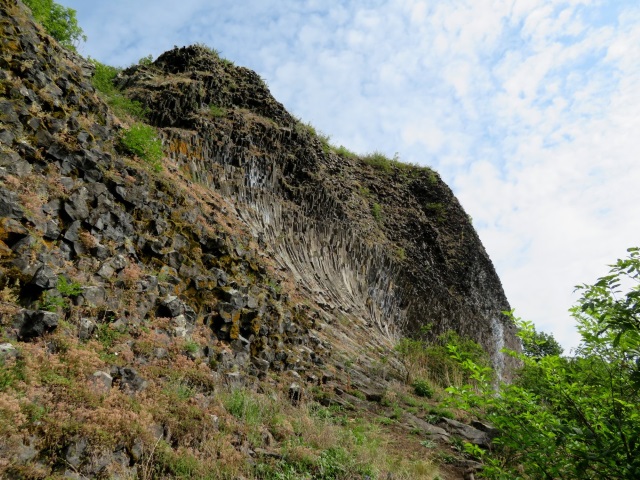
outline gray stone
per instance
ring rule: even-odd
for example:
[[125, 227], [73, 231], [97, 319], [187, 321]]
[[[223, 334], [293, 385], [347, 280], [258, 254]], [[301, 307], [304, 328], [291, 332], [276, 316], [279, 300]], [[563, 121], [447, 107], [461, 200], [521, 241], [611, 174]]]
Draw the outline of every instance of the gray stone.
[[24, 310], [17, 315], [17, 327], [19, 331], [19, 338], [22, 340], [28, 340], [39, 337], [54, 330], [57, 327], [59, 319], [59, 315], [55, 313], [41, 310], [39, 311]]
[[421, 419], [410, 413], [405, 413], [403, 416], [403, 421], [411, 427], [432, 438], [447, 443], [451, 442], [449, 433], [445, 429], [432, 425], [424, 420]]
[[288, 391], [288, 396], [290, 401], [294, 406], [298, 404], [302, 398], [302, 389], [301, 387], [298, 383], [294, 382], [290, 384]]
[[82, 291], [78, 297], [78, 305], [99, 306], [104, 304], [106, 299], [106, 289], [102, 286], [90, 286], [86, 287], [82, 287]]
[[20, 207], [17, 194], [2, 187], [0, 187], [0, 217], [8, 217], [16, 219], [21, 219], [24, 215], [24, 210]]
[[120, 389], [128, 393], [135, 393], [143, 390], [148, 386], [148, 382], [140, 376], [135, 369], [128, 367], [115, 367], [112, 371], [114, 380], [119, 380], [120, 384]]
[[9, 343], [3, 343], [1, 344], [0, 345], [0, 357], [16, 356], [17, 352], [17, 351], [13, 345]]
[[267, 372], [269, 369], [270, 365], [269, 361], [263, 359], [258, 357], [252, 357], [251, 360], [252, 364], [261, 372]]
[[63, 450], [63, 455], [66, 462], [75, 469], [79, 467], [82, 462], [82, 460], [88, 445], [88, 442], [86, 438], [82, 437], [82, 438], [76, 440], [67, 445]]
[[69, 197], [69, 200], [64, 205], [64, 211], [71, 219], [73, 221], [86, 219], [89, 215], [89, 209], [87, 204], [88, 198], [88, 191], [85, 187], [81, 187]]
[[89, 340], [93, 335], [96, 325], [94, 321], [88, 318], [81, 318], [79, 324], [79, 328], [78, 335], [80, 340], [85, 341]]
[[52, 289], [57, 286], [58, 278], [54, 271], [49, 267], [47, 265], [43, 265], [38, 269], [31, 282], [31, 284], [36, 286], [42, 289]]
[[105, 394], [109, 392], [112, 387], [113, 381], [113, 377], [109, 373], [102, 371], [97, 371], [92, 374], [91, 381], [98, 393]]
[[466, 424], [450, 419], [443, 417], [437, 424], [446, 430], [451, 434], [462, 438], [469, 442], [485, 448], [489, 448], [491, 442], [489, 437], [486, 433]]
[[161, 307], [163, 307], [159, 316], [177, 317], [185, 312], [184, 303], [176, 296], [167, 296], [161, 303]]

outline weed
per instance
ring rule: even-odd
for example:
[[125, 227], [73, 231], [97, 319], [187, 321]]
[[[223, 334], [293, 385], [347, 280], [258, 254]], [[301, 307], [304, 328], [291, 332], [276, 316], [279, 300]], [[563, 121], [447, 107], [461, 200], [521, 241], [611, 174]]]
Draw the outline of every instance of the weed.
[[148, 163], [157, 172], [162, 171], [162, 165], [161, 160], [163, 155], [162, 144], [154, 128], [148, 125], [140, 123], [136, 123], [129, 128], [124, 130], [120, 137], [120, 143], [124, 150], [140, 157]]
[[372, 206], [371, 211], [374, 218], [377, 222], [381, 222], [382, 220], [382, 206], [378, 203], [374, 203]]
[[442, 223], [446, 220], [446, 207], [443, 203], [437, 202], [431, 202], [433, 203], [428, 203], [424, 206], [429, 212], [436, 216], [437, 220]]
[[64, 276], [60, 275], [58, 279], [56, 288], [60, 294], [64, 297], [76, 297], [82, 293], [82, 285], [78, 282], [69, 282]]
[[357, 154], [349, 150], [345, 147], [342, 145], [338, 146], [340, 147], [334, 147], [333, 149], [334, 153], [335, 153], [345, 158], [354, 159], [352, 158], [357, 158]]
[[217, 118], [226, 116], [227, 110], [214, 104], [210, 104], [209, 107], [209, 113], [210, 113], [212, 117]]
[[429, 449], [432, 449], [437, 447], [437, 445], [434, 441], [430, 440], [424, 440], [420, 442], [421, 445]]
[[424, 379], [419, 378], [414, 381], [412, 385], [414, 389], [415, 394], [420, 397], [432, 398], [434, 393], [433, 387], [430, 385], [428, 381]]
[[390, 172], [392, 167], [392, 161], [387, 156], [382, 153], [378, 151], [373, 152], [363, 156], [362, 158], [364, 162], [372, 166], [385, 172]]
[[188, 341], [185, 345], [185, 350], [187, 353], [194, 354], [198, 352], [200, 348], [200, 347], [197, 342], [192, 341]]
[[140, 59], [139, 58], [138, 65], [144, 66], [148, 66], [152, 65], [153, 61], [153, 56], [150, 54]]
[[44, 310], [52, 312], [56, 312], [59, 309], [66, 309], [68, 305], [67, 301], [62, 297], [48, 291], [44, 291], [42, 295], [37, 307], [40, 310]]
[[104, 95], [105, 100], [117, 114], [127, 114], [141, 120], [146, 114], [146, 110], [139, 102], [131, 100], [123, 95], [116, 86], [114, 82], [121, 70], [120, 68], [115, 67], [103, 64], [91, 58], [91, 61], [95, 68], [92, 83], [94, 88]]

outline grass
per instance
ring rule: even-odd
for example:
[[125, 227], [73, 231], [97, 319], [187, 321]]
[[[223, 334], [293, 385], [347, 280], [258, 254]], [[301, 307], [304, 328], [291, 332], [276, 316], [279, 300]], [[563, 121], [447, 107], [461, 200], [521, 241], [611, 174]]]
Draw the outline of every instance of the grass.
[[141, 123], [135, 123], [129, 128], [122, 131], [119, 141], [122, 149], [141, 158], [157, 172], [162, 171], [162, 165], [161, 160], [163, 156], [162, 144], [155, 129], [148, 125]]
[[381, 222], [383, 217], [382, 216], [382, 206], [378, 203], [373, 203], [371, 210], [371, 212], [374, 218], [377, 222]]
[[121, 71], [120, 68], [107, 65], [92, 59], [91, 61], [95, 68], [94, 75], [92, 78], [92, 83], [95, 89], [102, 94], [106, 101], [117, 115], [130, 116], [138, 120], [142, 120], [146, 115], [146, 110], [140, 102], [129, 99], [115, 86], [115, 79]]
[[210, 105], [209, 106], [209, 112], [213, 118], [218, 118], [226, 116], [227, 112], [225, 108], [217, 106], [218, 105], [212, 104]]

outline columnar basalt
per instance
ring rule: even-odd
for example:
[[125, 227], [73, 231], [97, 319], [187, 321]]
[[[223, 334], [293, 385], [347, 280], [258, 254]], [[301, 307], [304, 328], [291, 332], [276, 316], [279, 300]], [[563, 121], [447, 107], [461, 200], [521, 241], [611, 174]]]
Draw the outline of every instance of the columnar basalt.
[[[196, 181], [233, 199], [238, 213], [282, 267], [292, 273], [299, 287], [327, 312], [342, 311], [367, 320], [382, 334], [391, 337], [419, 331], [429, 323], [433, 335], [452, 329], [479, 341], [492, 355], [496, 367], [501, 370], [506, 362], [495, 345], [499, 344], [518, 349], [513, 327], [501, 313], [509, 308], [497, 276], [465, 212], [437, 174], [429, 169], [392, 167], [378, 171], [360, 159], [335, 154], [270, 96], [263, 82], [254, 73], [221, 60], [214, 54], [198, 46], [171, 50], [158, 58], [154, 65], [133, 67], [120, 76], [120, 83], [134, 99], [144, 102], [157, 126], [163, 129], [165, 141], [178, 168]], [[381, 219], [371, 214], [374, 202], [384, 211]], [[206, 113], [212, 105], [225, 112], [215, 117]]]

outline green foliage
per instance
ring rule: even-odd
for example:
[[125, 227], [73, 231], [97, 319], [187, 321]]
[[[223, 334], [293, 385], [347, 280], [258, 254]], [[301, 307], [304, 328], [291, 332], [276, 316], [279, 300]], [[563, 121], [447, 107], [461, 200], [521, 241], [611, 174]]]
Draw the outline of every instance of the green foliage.
[[156, 171], [162, 171], [162, 165], [161, 160], [163, 155], [162, 144], [154, 128], [148, 125], [140, 123], [136, 123], [129, 128], [124, 130], [120, 138], [120, 145], [127, 151], [142, 158]]
[[382, 220], [382, 206], [378, 203], [373, 203], [371, 211], [374, 218], [377, 222], [381, 222]]
[[439, 202], [431, 202], [433, 203], [428, 203], [424, 206], [429, 212], [435, 216], [439, 222], [444, 222], [446, 219], [446, 207], [443, 203]]
[[334, 153], [335, 153], [343, 157], [351, 159], [356, 158], [357, 158], [357, 155], [342, 145], [338, 146], [340, 147], [334, 147], [333, 149]]
[[209, 105], [209, 111], [212, 117], [217, 118], [226, 116], [226, 109], [218, 106], [214, 104], [210, 104], [212, 105]]
[[53, 312], [55, 312], [59, 309], [65, 309], [68, 305], [66, 300], [60, 296], [59, 296], [48, 291], [44, 291], [38, 304], [38, 309]]
[[[513, 352], [524, 364], [518, 380], [510, 385], [502, 385], [497, 395], [485, 370], [469, 361], [464, 366], [478, 382], [479, 390], [465, 386], [451, 389], [463, 408], [470, 409], [499, 428], [500, 434], [494, 441], [495, 455], [484, 455], [485, 468], [482, 473], [489, 478], [501, 479], [512, 478], [536, 479], [540, 478], [629, 479], [640, 478], [640, 336], [640, 303], [636, 300], [640, 294], [640, 256], [637, 248], [629, 249], [629, 256], [613, 265], [608, 275], [597, 280], [594, 285], [581, 285], [582, 297], [572, 311], [583, 340], [577, 353], [572, 359], [549, 354], [538, 359]], [[533, 338], [536, 334], [530, 323], [516, 319], [522, 338]]]
[[418, 396], [428, 398], [432, 398], [434, 393], [433, 389], [427, 380], [423, 379], [416, 379], [412, 384], [413, 390], [414, 388], [414, 393]]
[[70, 282], [63, 276], [61, 274], [58, 278], [56, 289], [63, 297], [76, 297], [82, 293], [82, 285], [78, 282]]
[[24, 2], [31, 10], [35, 20], [42, 24], [46, 31], [62, 45], [65, 47], [75, 51], [77, 44], [81, 41], [86, 41], [86, 37], [82, 29], [78, 25], [76, 15], [76, 10], [65, 7], [51, 0], [24, 0]]
[[552, 334], [548, 334], [544, 332], [537, 332], [532, 323], [522, 330], [521, 338], [523, 346], [523, 352], [526, 356], [536, 358], [551, 355], [559, 356], [563, 353], [563, 349], [560, 344], [556, 341]]
[[140, 59], [139, 58], [138, 65], [144, 66], [148, 66], [152, 65], [153, 61], [153, 56], [150, 54]]
[[115, 79], [121, 71], [121, 68], [106, 65], [94, 59], [90, 59], [95, 68], [92, 83], [95, 89], [104, 95], [106, 101], [116, 114], [121, 115], [129, 115], [137, 119], [143, 119], [146, 114], [146, 110], [140, 102], [132, 100], [123, 95], [121, 91], [115, 86]]
[[392, 160], [382, 153], [378, 151], [373, 152], [363, 156], [362, 158], [364, 162], [372, 166], [385, 172], [391, 172], [392, 168]]
[[94, 59], [89, 60], [95, 66], [94, 74], [92, 78], [92, 85], [99, 91], [108, 95], [113, 93], [117, 90], [114, 84], [114, 80], [122, 69], [104, 64]]

